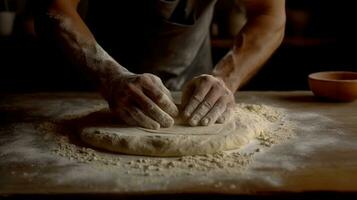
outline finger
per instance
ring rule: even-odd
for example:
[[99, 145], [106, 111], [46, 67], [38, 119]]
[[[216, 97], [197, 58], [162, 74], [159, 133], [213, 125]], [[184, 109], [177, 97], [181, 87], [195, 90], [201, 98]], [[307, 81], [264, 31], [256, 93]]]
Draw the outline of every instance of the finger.
[[226, 103], [224, 99], [225, 98], [220, 98], [215, 104], [209, 112], [204, 116], [200, 122], [200, 124], [206, 126], [214, 124], [217, 120], [225, 111], [227, 107]]
[[[215, 86], [213, 86], [205, 97], [203, 101], [201, 102], [197, 108], [192, 114], [190, 119], [189, 122], [190, 125], [194, 126], [198, 125], [198, 124], [205, 115], [210, 111], [217, 101], [221, 96], [221, 89]], [[208, 122], [204, 122], [207, 123], [208, 125]]]
[[151, 99], [163, 110], [170, 115], [174, 117], [178, 115], [179, 112], [177, 107], [174, 103], [172, 99], [165, 92], [161, 90], [157, 87], [146, 85], [147, 86], [143, 86], [145, 90], [144, 91], [150, 98]]
[[138, 88], [136, 87], [132, 87], [131, 89], [135, 98], [135, 100], [139, 106], [144, 112], [145, 114], [149, 116], [156, 121], [163, 127], [171, 127], [174, 123], [174, 121], [172, 117], [162, 110], [149, 98]]
[[134, 107], [127, 108], [128, 113], [130, 113], [131, 117], [135, 120], [136, 124], [137, 124], [140, 126], [151, 129], [158, 129], [160, 128], [160, 124], [155, 121], [149, 117], [144, 114], [139, 108], [132, 106]]
[[[164, 92], [171, 102], [173, 102], [177, 111], [177, 114], [173, 116], [178, 116], [179, 112], [179, 108], [178, 108], [176, 103], [175, 103], [174, 99], [170, 90], [166, 88], [166, 86], [161, 82], [161, 86], [160, 87]], [[161, 79], [159, 80], [161, 81]]]
[[170, 90], [162, 83], [161, 79], [158, 78], [160, 83], [159, 86], [160, 89], [173, 101], [173, 98], [172, 98]]
[[157, 76], [150, 74], [151, 80], [154, 82], [152, 83], [157, 83], [159, 88], [160, 89], [171, 99], [173, 100], [171, 96], [171, 92], [166, 88], [161, 79]]
[[211, 87], [211, 84], [209, 83], [204, 83], [206, 84], [205, 86], [203, 82], [200, 82], [197, 87], [195, 87], [194, 91], [185, 107], [183, 111], [183, 116], [186, 120], [187, 119], [191, 117], [193, 112], [197, 109], [198, 105], [204, 100]]
[[218, 123], [222, 124], [227, 122], [230, 121], [233, 116], [234, 112], [234, 108], [233, 105], [227, 105], [227, 107], [224, 113], [217, 119], [217, 123]]
[[181, 111], [183, 111], [185, 107], [188, 103], [190, 99], [191, 98], [195, 88], [194, 86], [194, 82], [192, 80], [190, 81], [183, 87], [181, 101]]
[[118, 109], [116, 113], [119, 115], [119, 116], [122, 121], [123, 121], [128, 125], [132, 126], [136, 126], [137, 124], [136, 122], [132, 117], [129, 112], [123, 109], [119, 110]]
[[129, 125], [133, 126], [137, 125], [136, 121], [134, 120], [128, 112], [128, 111], [124, 109], [127, 107], [122, 106], [124, 102], [124, 105], [128, 105], [130, 104], [126, 98], [125, 101], [124, 99], [120, 105], [119, 106], [118, 102], [112, 103], [109, 104], [110, 109], [114, 115], [119, 117], [122, 121]]

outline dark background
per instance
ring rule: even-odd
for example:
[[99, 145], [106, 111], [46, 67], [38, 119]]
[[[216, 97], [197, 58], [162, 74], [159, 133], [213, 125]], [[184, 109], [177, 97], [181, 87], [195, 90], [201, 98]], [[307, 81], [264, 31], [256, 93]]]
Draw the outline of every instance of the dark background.
[[[281, 46], [261, 70], [242, 90], [308, 90], [307, 75], [312, 72], [334, 70], [340, 70], [357, 71], [356, 58], [356, 29], [354, 1], [346, 0], [335, 1], [329, 0], [287, 0], [287, 21], [285, 38]], [[33, 20], [30, 6], [31, 0], [10, 0], [9, 9], [17, 12], [13, 32], [10, 36], [0, 36], [0, 92], [64, 91], [89, 91], [94, 89], [89, 80], [75, 67], [65, 61], [58, 50], [48, 48], [37, 40], [33, 25]], [[212, 51], [215, 63], [231, 48], [232, 37], [229, 31], [229, 19], [232, 6], [227, 6], [231, 0], [219, 0], [213, 22], [212, 35]], [[86, 1], [81, 4], [81, 13], [85, 15]], [[3, 0], [0, 0], [0, 12], [4, 10]]]

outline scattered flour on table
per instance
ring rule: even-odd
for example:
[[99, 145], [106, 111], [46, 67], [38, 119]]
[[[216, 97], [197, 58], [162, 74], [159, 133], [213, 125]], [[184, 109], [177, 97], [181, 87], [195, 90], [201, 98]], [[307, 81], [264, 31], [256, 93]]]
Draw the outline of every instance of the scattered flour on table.
[[171, 158], [160, 158], [115, 154], [98, 150], [79, 143], [73, 138], [78, 132], [64, 127], [62, 121], [75, 120], [91, 113], [107, 109], [107, 105], [99, 96], [87, 95], [78, 98], [78, 94], [55, 95], [41, 94], [23, 95], [0, 100], [0, 112], [3, 116], [0, 129], [0, 188], [6, 187], [12, 189], [12, 180], [18, 180], [35, 188], [45, 188], [50, 189], [54, 185], [70, 186], [71, 188], [84, 187], [89, 188], [93, 191], [98, 191], [105, 186], [110, 187], [116, 191], [158, 191], [169, 188], [177, 188], [184, 183], [188, 185], [211, 189], [212, 184], [215, 188], [224, 189], [240, 189], [242, 183], [265, 182], [277, 186], [281, 185], [281, 178], [275, 174], [260, 169], [278, 169], [285, 173], [308, 166], [306, 159], [313, 159], [312, 155], [320, 149], [338, 150], [341, 145], [355, 149], [355, 142], [345, 135], [344, 129], [339, 123], [318, 112], [304, 112], [297, 108], [289, 110], [263, 105], [245, 104], [245, 108], [251, 112], [261, 113], [267, 121], [271, 121], [272, 125], [269, 130], [259, 133], [247, 146], [235, 151], [226, 151], [208, 155]]
[[[82, 144], [76, 144], [71, 141], [70, 135], [75, 133], [62, 128], [58, 124], [50, 122], [42, 123], [38, 129], [53, 138], [56, 144], [51, 151], [55, 154], [76, 162], [89, 164], [98, 167], [108, 169], [114, 169], [119, 168], [123, 169], [125, 174], [133, 174], [147, 176], [171, 176], [190, 175], [198, 173], [205, 173], [214, 171], [228, 173], [238, 173], [245, 169], [253, 160], [255, 154], [268, 148], [275, 144], [281, 143], [294, 136], [294, 130], [295, 126], [293, 122], [289, 121], [286, 116], [286, 112], [282, 109], [263, 105], [241, 104], [247, 111], [260, 115], [265, 121], [270, 123], [269, 129], [265, 129], [257, 134], [254, 139], [257, 143], [252, 149], [251, 144], [248, 150], [244, 148], [231, 151], [223, 151], [211, 154], [204, 155], [188, 156], [169, 158], [135, 156], [131, 156], [106, 152], [87, 147]], [[259, 127], [259, 124], [254, 125]]]

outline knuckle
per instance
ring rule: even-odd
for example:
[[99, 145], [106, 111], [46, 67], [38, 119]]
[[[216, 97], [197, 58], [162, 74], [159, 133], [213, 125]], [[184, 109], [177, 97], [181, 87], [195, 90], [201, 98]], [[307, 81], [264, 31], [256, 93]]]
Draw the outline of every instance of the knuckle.
[[157, 76], [153, 75], [151, 75], [152, 79], [156, 81], [157, 82], [162, 84], [162, 80]]
[[210, 79], [209, 75], [202, 75], [201, 78], [203, 81], [209, 81]]
[[143, 73], [142, 75], [149, 78], [154, 78], [156, 76], [150, 73]]
[[159, 106], [161, 108], [165, 110], [169, 110], [170, 112], [176, 109], [174, 107], [175, 105], [164, 98], [161, 99], [157, 101], [159, 102], [157, 103]]
[[150, 77], [146, 75], [141, 75], [138, 80], [139, 80], [140, 85], [141, 84], [145, 84], [150, 85], [152, 81]]
[[220, 84], [216, 82], [216, 84], [215, 82], [212, 86], [212, 90], [213, 92], [217, 92], [221, 94], [224, 94], [225, 92], [226, 91], [222, 89], [222, 85], [220, 85]]
[[161, 122], [165, 120], [166, 116], [161, 112], [157, 110], [153, 110], [155, 109], [151, 110], [150, 116], [151, 116], [155, 119], [160, 121], [158, 122]]
[[154, 97], [157, 102], [161, 104], [166, 102], [165, 99], [165, 97], [163, 96], [165, 96], [163, 92], [157, 92]]
[[135, 83], [136, 82], [131, 82], [127, 83], [124, 87], [124, 89], [125, 89], [129, 92], [136, 91], [136, 87], [137, 87]]
[[215, 80], [215, 78], [211, 75], [204, 74], [206, 75], [201, 75], [201, 80], [205, 82], [211, 82]]
[[200, 102], [204, 99], [199, 95], [196, 94], [192, 96], [192, 100], [199, 102]]
[[128, 84], [132, 83], [130, 84], [138, 84], [140, 82], [141, 76], [139, 75], [135, 75], [137, 76], [132, 77], [129, 79], [127, 80], [129, 80], [128, 83]]
[[195, 120], [199, 120], [207, 114], [208, 110], [206, 109], [202, 109], [202, 108], [199, 110], [194, 112], [194, 116], [192, 118]]
[[146, 77], [144, 78], [148, 80], [146, 81], [155, 82], [161, 82], [161, 79], [157, 76], [153, 74], [149, 73], [145, 73], [144, 72], [143, 77]]
[[154, 105], [151, 104], [147, 105], [147, 109], [146, 107], [147, 112], [151, 115], [157, 115], [157, 112]]
[[208, 101], [203, 101], [201, 105], [202, 105], [202, 107], [210, 108], [214, 105], [210, 102]]

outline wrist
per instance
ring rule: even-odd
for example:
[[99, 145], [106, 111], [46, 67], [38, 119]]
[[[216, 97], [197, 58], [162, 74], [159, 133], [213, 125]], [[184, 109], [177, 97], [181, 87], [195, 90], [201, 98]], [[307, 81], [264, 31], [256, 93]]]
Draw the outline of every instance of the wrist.
[[233, 78], [235, 79], [233, 80], [229, 77], [223, 75], [217, 74], [213, 74], [211, 75], [218, 79], [222, 81], [229, 90], [233, 93], [235, 93], [235, 92], [239, 87], [239, 81], [238, 83], [237, 78]]
[[226, 85], [233, 93], [241, 86], [242, 82], [242, 80], [240, 66], [241, 65], [239, 57], [235, 49], [232, 49], [219, 61], [212, 72], [212, 75], [217, 78], [223, 80], [223, 81]]
[[133, 75], [133, 73], [127, 70], [116, 62], [114, 63], [107, 62], [102, 68], [99, 72], [95, 73], [94, 77], [96, 84], [97, 87], [100, 91], [105, 99], [109, 102], [112, 98], [113, 93], [116, 89], [127, 76]]

